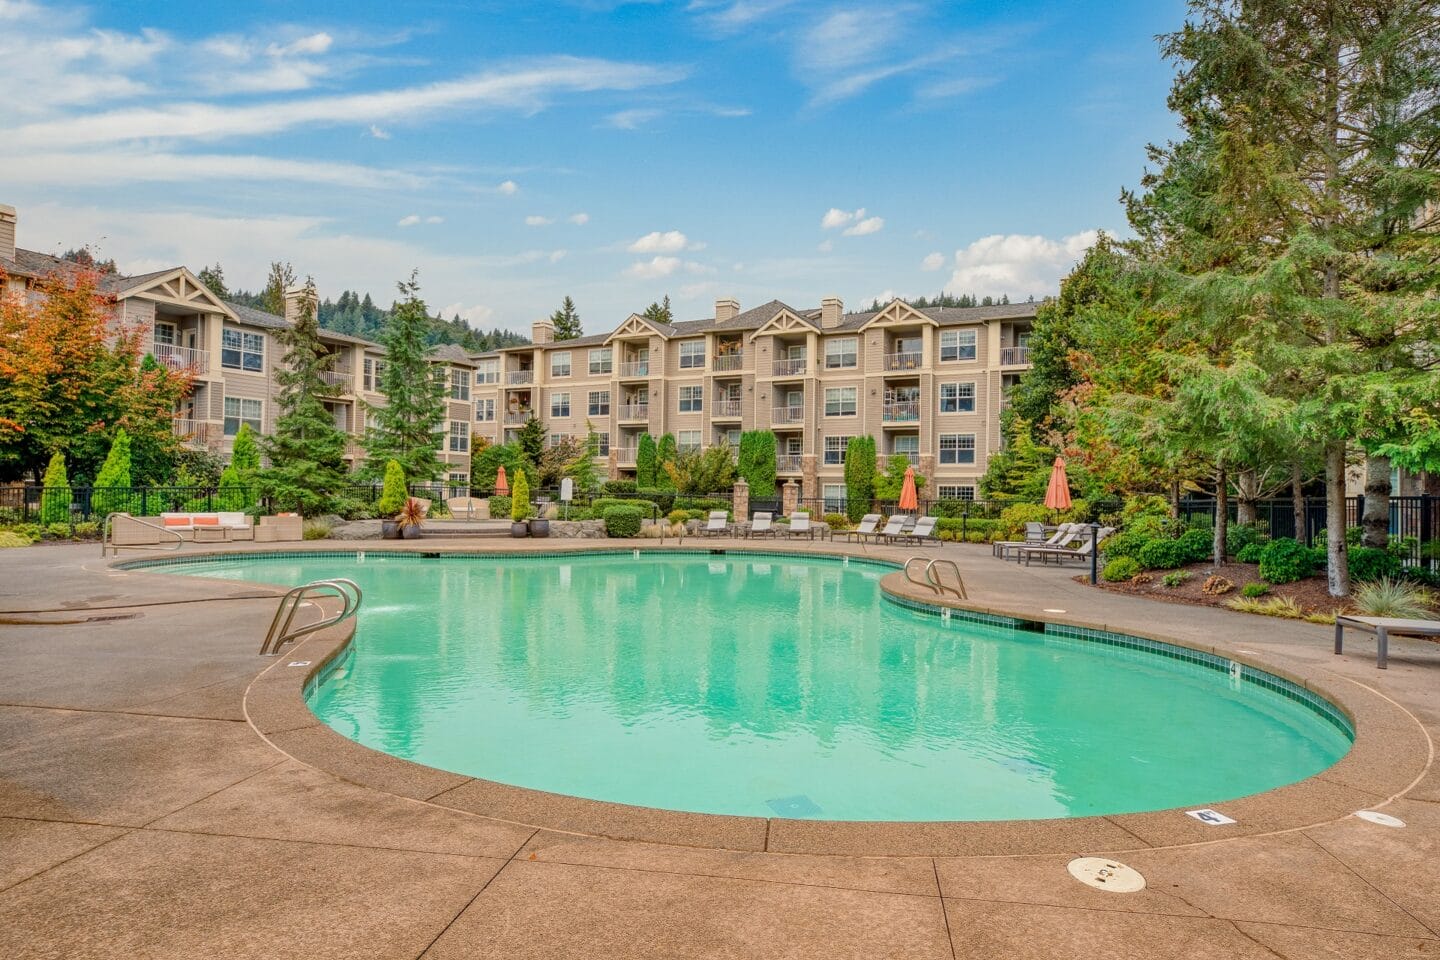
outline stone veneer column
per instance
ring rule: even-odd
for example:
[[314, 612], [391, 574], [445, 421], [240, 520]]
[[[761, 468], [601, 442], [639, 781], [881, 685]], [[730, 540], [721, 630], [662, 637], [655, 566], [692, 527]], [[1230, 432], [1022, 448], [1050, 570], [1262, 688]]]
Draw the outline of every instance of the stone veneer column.
[[743, 522], [749, 518], [749, 489], [748, 482], [743, 478], [738, 478], [735, 482], [732, 489], [732, 512], [735, 522]]
[[792, 479], [785, 482], [782, 488], [782, 515], [789, 516], [798, 509], [800, 492], [800, 485]]
[[817, 457], [813, 454], [802, 454], [801, 461], [801, 496], [807, 500], [817, 499], [820, 495], [818, 477], [818, 470]]

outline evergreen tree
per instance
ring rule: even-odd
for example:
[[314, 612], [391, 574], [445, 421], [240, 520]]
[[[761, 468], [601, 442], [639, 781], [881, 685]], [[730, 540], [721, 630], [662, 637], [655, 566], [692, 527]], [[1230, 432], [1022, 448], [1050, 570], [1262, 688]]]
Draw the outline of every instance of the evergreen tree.
[[275, 315], [283, 316], [285, 312], [285, 292], [294, 287], [296, 282], [296, 277], [290, 264], [274, 260], [271, 264], [265, 287], [260, 295], [261, 303], [259, 308]]
[[583, 441], [583, 448], [580, 453], [566, 468], [565, 475], [572, 479], [577, 490], [581, 492], [591, 492], [600, 486], [602, 479], [594, 461], [599, 455], [599, 437], [593, 425], [587, 420], [587, 434]]
[[517, 470], [512, 489], [511, 498], [511, 519], [515, 522], [523, 521], [529, 518], [532, 514], [529, 485], [525, 470], [522, 468]]
[[222, 266], [218, 262], [213, 265], [202, 268], [197, 275], [197, 279], [212, 293], [217, 297], [223, 300], [228, 300], [231, 296], [225, 281]]
[[556, 341], [575, 339], [582, 335], [581, 320], [571, 297], [566, 295], [560, 308], [551, 315], [550, 320], [554, 327]]
[[323, 513], [331, 507], [332, 497], [345, 475], [344, 455], [347, 441], [323, 401], [334, 392], [320, 375], [333, 366], [334, 358], [320, 347], [314, 286], [308, 279], [299, 314], [293, 324], [275, 335], [284, 352], [276, 373], [278, 414], [273, 435], [263, 442], [271, 467], [261, 474], [262, 483], [275, 508], [309, 514]]
[[876, 441], [872, 436], [854, 436], [848, 440], [844, 468], [847, 503], [846, 512], [851, 521], [857, 522], [868, 512], [875, 497], [874, 483], [878, 468]]
[[367, 454], [366, 475], [380, 477], [390, 459], [400, 462], [408, 483], [432, 482], [442, 471], [438, 453], [444, 438], [436, 426], [446, 421], [448, 386], [436, 374], [428, 360], [425, 333], [428, 317], [425, 304], [419, 297], [419, 285], [415, 272], [408, 280], [396, 284], [405, 298], [396, 305], [381, 341], [386, 349], [386, 361], [379, 388], [386, 398], [385, 405], [372, 408], [364, 444]]
[[[747, 480], [752, 496], [760, 498], [775, 497], [777, 490], [777, 440], [775, 434], [768, 430], [755, 430], [742, 434], [742, 455], [744, 459], [736, 471]], [[746, 454], [746, 438], [750, 440]]]
[[661, 303], [652, 302], [643, 312], [640, 316], [652, 322], [668, 324], [673, 323], [673, 314], [669, 298], [667, 294]]
[[525, 459], [517, 444], [509, 443], [488, 445], [477, 452], [472, 452], [471, 467], [471, 484], [478, 489], [494, 489], [499, 467], [503, 465], [506, 470], [508, 480], [512, 482], [515, 474], [525, 466]]
[[637, 489], [655, 489], [657, 482], [657, 472], [659, 468], [657, 462], [657, 448], [654, 438], [647, 431], [639, 436], [636, 457]]
[[516, 442], [526, 465], [528, 465], [532, 474], [537, 472], [544, 456], [546, 446], [547, 434], [544, 423], [532, 414], [516, 433]]
[[70, 506], [72, 499], [63, 453], [56, 452], [51, 458], [44, 475], [40, 519], [43, 524], [63, 523], [70, 521]]
[[394, 517], [405, 507], [408, 497], [408, 488], [403, 467], [398, 461], [393, 459], [386, 462], [381, 496], [377, 504], [377, 512], [383, 517]]
[[678, 449], [675, 437], [670, 433], [665, 433], [659, 439], [656, 451], [656, 466], [655, 485], [658, 490], [673, 490], [675, 486], [669, 470], [666, 465], [673, 465], [678, 458]]
[[233, 439], [231, 463], [242, 481], [246, 481], [260, 469], [260, 454], [255, 433], [248, 423], [242, 423]]
[[[887, 457], [886, 471], [875, 476], [874, 489], [876, 499], [884, 501], [898, 501], [902, 489], [905, 472], [910, 465], [906, 457]], [[916, 472], [913, 476], [918, 494], [926, 483], [926, 477]]]
[[129, 489], [132, 485], [131, 478], [131, 442], [128, 432], [122, 427], [116, 432], [104, 462], [95, 479], [92, 511], [103, 516], [112, 512], [129, 511]]

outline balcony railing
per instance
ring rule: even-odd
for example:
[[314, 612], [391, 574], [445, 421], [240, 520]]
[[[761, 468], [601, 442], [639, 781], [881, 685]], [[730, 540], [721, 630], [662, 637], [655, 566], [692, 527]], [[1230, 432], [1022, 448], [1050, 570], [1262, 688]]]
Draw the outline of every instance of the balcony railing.
[[918, 352], [903, 352], [884, 355], [884, 370], [891, 371], [916, 370], [920, 368], [923, 358], [923, 353]]
[[353, 392], [354, 376], [353, 370], [343, 367], [336, 367], [329, 370], [319, 371], [320, 379], [332, 386], [346, 388], [346, 392]]
[[777, 377], [799, 376], [804, 374], [806, 369], [806, 358], [785, 358], [775, 360], [773, 366], [773, 374]]
[[804, 421], [805, 408], [801, 405], [774, 406], [772, 418], [773, 423], [800, 423]]
[[892, 401], [882, 404], [882, 421], [887, 423], [900, 422], [918, 422], [920, 418], [920, 401]]
[[783, 455], [777, 455], [777, 473], [797, 473], [801, 471], [801, 457], [798, 455]]
[[623, 404], [618, 407], [618, 418], [621, 420], [647, 420], [649, 416], [649, 407], [648, 403], [640, 403], [636, 404]]
[[712, 413], [712, 418], [736, 418], [742, 416], [742, 409], [743, 401], [739, 399], [719, 399], [713, 402]]
[[618, 464], [623, 465], [632, 465], [636, 463], [637, 451], [637, 447], [616, 447], [612, 448], [616, 454]]
[[530, 385], [534, 383], [534, 370], [516, 370], [514, 371], [508, 371], [506, 381], [508, 385]]
[[712, 368], [713, 372], [736, 371], [741, 370], [743, 366], [743, 350], [726, 354], [718, 354], [712, 358]]
[[208, 368], [208, 351], [200, 349], [160, 343], [156, 342], [152, 347], [152, 353], [158, 363], [170, 369], [185, 370], [204, 370]]
[[522, 425], [531, 417], [531, 411], [527, 410], [517, 411], [506, 411], [503, 422], [507, 425]]
[[217, 439], [222, 429], [221, 425], [205, 421], [185, 418], [175, 418], [172, 422], [172, 430], [175, 436], [191, 441], [201, 443], [206, 443], [211, 439], [212, 431]]
[[650, 364], [648, 360], [641, 360], [639, 361], [628, 361], [620, 363], [620, 377], [625, 378], [639, 378], [648, 377], [650, 374], [649, 370]]
[[1024, 365], [1030, 362], [1028, 356], [1029, 351], [1028, 346], [1016, 346], [1012, 347], [1002, 347], [1000, 351], [1000, 365]]

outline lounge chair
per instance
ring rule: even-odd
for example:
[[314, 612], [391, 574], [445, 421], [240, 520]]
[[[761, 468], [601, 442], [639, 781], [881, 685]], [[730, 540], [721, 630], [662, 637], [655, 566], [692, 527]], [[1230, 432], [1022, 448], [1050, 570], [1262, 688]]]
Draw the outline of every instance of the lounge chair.
[[1032, 541], [997, 541], [992, 544], [992, 554], [1005, 559], [1009, 559], [1009, 555], [1020, 548], [1040, 546], [1057, 547], [1068, 547], [1083, 535], [1088, 534], [1088, 527], [1083, 524], [1062, 523], [1048, 540], [1038, 544]]
[[907, 524], [912, 518], [903, 514], [897, 514], [891, 516], [882, 530], [876, 535], [878, 539], [884, 542], [893, 542], [904, 535]]
[[808, 513], [798, 511], [791, 514], [788, 528], [785, 532], [786, 538], [797, 538], [803, 536], [813, 540], [816, 530]]
[[746, 538], [776, 537], [776, 532], [773, 525], [773, 515], [769, 512], [756, 512], [751, 523], [745, 533]]
[[881, 516], [880, 514], [868, 514], [863, 516], [859, 524], [854, 530], [842, 531], [847, 540], [859, 540], [864, 541], [878, 536], [877, 529]]
[[931, 542], [940, 543], [938, 536], [934, 532], [939, 518], [931, 516], [926, 516], [918, 519], [912, 528], [903, 531], [897, 539], [909, 543], [920, 545]]
[[1074, 559], [1088, 561], [1095, 548], [1114, 532], [1114, 528], [1100, 528], [1094, 538], [1087, 538], [1077, 548], [1037, 546], [1019, 548], [1016, 552], [1017, 562], [1023, 560], [1027, 566], [1036, 558], [1047, 564], [1052, 560], [1062, 564]]
[[1335, 622], [1335, 641], [1334, 654], [1341, 655], [1343, 646], [1343, 634], [1346, 627], [1374, 633], [1377, 640], [1377, 669], [1388, 669], [1388, 637], [1393, 636], [1408, 636], [1440, 641], [1440, 621], [1343, 615], [1338, 615]]
[[706, 536], [728, 536], [730, 532], [730, 525], [727, 512], [722, 510], [709, 512], [707, 524], [702, 532]]

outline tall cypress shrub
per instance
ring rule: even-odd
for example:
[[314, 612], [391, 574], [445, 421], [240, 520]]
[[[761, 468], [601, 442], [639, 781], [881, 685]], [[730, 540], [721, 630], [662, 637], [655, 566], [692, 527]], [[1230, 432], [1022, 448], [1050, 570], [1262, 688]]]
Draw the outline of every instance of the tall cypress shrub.
[[54, 523], [67, 523], [70, 519], [70, 505], [72, 498], [63, 453], [56, 452], [51, 458], [44, 476], [41, 509], [41, 522], [46, 525]]
[[636, 482], [638, 489], [652, 489], [656, 488], [657, 458], [657, 448], [654, 438], [647, 432], [639, 436], [636, 458], [637, 475]]
[[124, 512], [130, 509], [129, 498], [131, 483], [131, 440], [125, 428], [120, 428], [113, 439], [110, 449], [94, 483], [95, 491], [92, 501], [92, 511], [103, 516], [112, 512]]
[[675, 484], [664, 464], [674, 464], [678, 458], [678, 449], [675, 437], [670, 433], [666, 433], [661, 436], [657, 445], [655, 479], [655, 488], [662, 490], [675, 490]]
[[858, 522], [869, 510], [874, 498], [874, 482], [877, 471], [877, 449], [875, 439], [869, 435], [852, 437], [847, 444], [846, 457], [844, 468], [847, 501], [846, 512], [851, 522]]
[[767, 498], [775, 497], [777, 491], [777, 441], [774, 433], [767, 430], [751, 431], [751, 464], [748, 473], [742, 473], [750, 487], [750, 493], [752, 497]]

